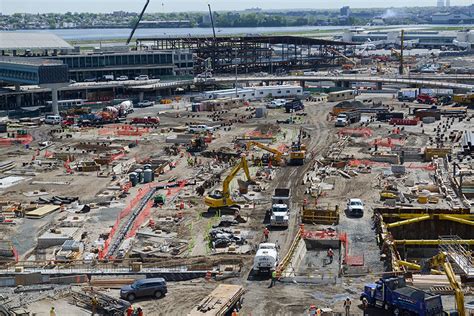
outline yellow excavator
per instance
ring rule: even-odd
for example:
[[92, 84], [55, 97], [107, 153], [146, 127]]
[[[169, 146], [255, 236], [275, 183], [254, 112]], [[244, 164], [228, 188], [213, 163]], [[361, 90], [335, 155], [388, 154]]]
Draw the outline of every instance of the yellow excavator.
[[290, 158], [289, 164], [294, 166], [297, 165], [303, 165], [306, 157], [306, 145], [302, 144], [301, 140], [302, 136], [302, 131], [300, 128], [300, 130], [297, 141], [292, 143], [289, 154]]
[[[448, 255], [444, 252], [440, 252], [440, 253], [431, 258], [428, 263], [432, 274], [445, 274], [448, 280], [450, 285], [453, 289], [456, 303], [457, 312], [458, 316], [466, 316], [464, 295], [462, 291], [461, 287], [459, 283], [456, 279], [454, 271], [450, 262], [449, 263]], [[409, 262], [401, 260], [398, 260], [399, 265], [403, 265], [409, 268], [417, 270], [421, 270], [424, 268], [422, 266]], [[440, 267], [442, 267], [443, 271], [439, 270]]]
[[278, 150], [256, 141], [249, 141], [246, 145], [247, 151], [248, 151], [253, 147], [251, 146], [255, 146], [273, 154], [271, 158], [272, 162], [276, 165], [281, 166], [284, 164], [283, 158], [282, 158], [284, 153], [283, 153]]
[[242, 155], [240, 162], [234, 166], [228, 176], [224, 179], [222, 191], [217, 190], [205, 197], [204, 203], [209, 207], [209, 211], [226, 210], [236, 211], [240, 210], [240, 205], [231, 198], [230, 191], [230, 183], [236, 176], [241, 169], [243, 169], [245, 173], [247, 180], [247, 184], [255, 184], [255, 181], [251, 178], [246, 157]]

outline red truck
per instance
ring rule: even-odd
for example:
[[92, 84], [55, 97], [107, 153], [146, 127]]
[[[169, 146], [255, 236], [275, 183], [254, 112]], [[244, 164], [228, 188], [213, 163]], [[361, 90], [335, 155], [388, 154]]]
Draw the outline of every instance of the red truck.
[[431, 96], [426, 94], [421, 94], [417, 97], [417, 101], [418, 103], [427, 104], [436, 104], [437, 102], [437, 98]]
[[138, 117], [132, 118], [132, 119], [131, 123], [134, 124], [153, 125], [158, 125], [160, 124], [160, 120], [159, 117], [153, 117], [150, 116], [146, 117]]

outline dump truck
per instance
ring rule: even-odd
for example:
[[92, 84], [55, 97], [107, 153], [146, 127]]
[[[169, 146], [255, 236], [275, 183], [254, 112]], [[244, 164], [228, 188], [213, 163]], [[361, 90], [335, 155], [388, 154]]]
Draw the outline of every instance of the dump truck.
[[289, 223], [290, 213], [290, 188], [276, 188], [272, 197], [272, 204], [270, 220], [270, 226], [288, 227]]
[[242, 302], [242, 298], [245, 291], [243, 287], [239, 285], [224, 284], [220, 284], [206, 297], [199, 302], [187, 315], [190, 316], [220, 316], [229, 315], [235, 309], [240, 310]]
[[360, 121], [361, 120], [361, 116], [360, 112], [356, 111], [350, 111], [348, 112], [343, 112], [339, 114], [338, 115], [336, 119], [335, 126], [338, 127], [343, 127]]
[[429, 95], [424, 94], [420, 94], [416, 99], [418, 103], [427, 104], [436, 104], [438, 102], [437, 98], [433, 97]]
[[425, 316], [446, 315], [443, 310], [442, 300], [440, 295], [436, 295], [407, 285], [404, 277], [396, 277], [382, 278], [374, 283], [365, 285], [364, 290], [360, 297], [363, 302], [366, 301], [369, 306], [377, 307], [388, 310], [392, 310], [394, 315], [409, 315], [413, 314], [421, 316]]
[[258, 249], [254, 258], [253, 269], [254, 273], [269, 273], [275, 270], [277, 266], [279, 260], [278, 249], [277, 245], [273, 243], [263, 243], [259, 245]]

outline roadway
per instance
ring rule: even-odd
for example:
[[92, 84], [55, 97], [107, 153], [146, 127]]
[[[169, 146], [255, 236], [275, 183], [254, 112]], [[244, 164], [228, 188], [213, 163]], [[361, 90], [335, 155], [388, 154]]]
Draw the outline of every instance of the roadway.
[[238, 77], [237, 79], [234, 77], [216, 77], [212, 79], [211, 83], [232, 83], [236, 81], [241, 82], [254, 82], [277, 81], [294, 81], [317, 82], [325, 81], [340, 82], [366, 82], [392, 84], [413, 85], [427, 87], [448, 88], [452, 89], [467, 90], [467, 91], [474, 90], [474, 85], [470, 84], [464, 84], [453, 82], [446, 82], [445, 78], [441, 77], [437, 80], [430, 80], [407, 78], [373, 76], [359, 75], [340, 75], [338, 76], [330, 75], [328, 76], [276, 76], [254, 77]]

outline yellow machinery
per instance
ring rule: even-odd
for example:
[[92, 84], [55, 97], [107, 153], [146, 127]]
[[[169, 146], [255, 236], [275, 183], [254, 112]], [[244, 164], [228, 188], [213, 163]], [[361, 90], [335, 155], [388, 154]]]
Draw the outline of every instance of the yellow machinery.
[[280, 165], [280, 167], [283, 163], [283, 158], [282, 160], [283, 153], [276, 149], [270, 147], [266, 145], [259, 142], [253, 141], [249, 141], [246, 146], [247, 150], [250, 150], [252, 146], [255, 146], [269, 152], [273, 154], [272, 160], [276, 165]]
[[[430, 268], [433, 268], [430, 273], [437, 274], [445, 274], [448, 279], [450, 285], [454, 291], [455, 298], [458, 314], [460, 316], [466, 316], [464, 299], [464, 295], [462, 291], [461, 287], [458, 281], [456, 280], [454, 271], [445, 252], [441, 252], [430, 259], [429, 262]], [[422, 266], [406, 261], [398, 260], [398, 264], [408, 266], [406, 267], [418, 270], [422, 270]], [[444, 271], [435, 270], [440, 268], [441, 266]]]
[[305, 145], [301, 143], [301, 140], [302, 130], [300, 130], [297, 141], [292, 143], [289, 154], [290, 159], [289, 164], [292, 165], [303, 165], [306, 157], [306, 147]]
[[239, 210], [240, 206], [231, 198], [230, 193], [230, 185], [231, 181], [235, 178], [238, 172], [242, 169], [244, 170], [248, 183], [252, 184], [256, 182], [251, 178], [246, 158], [243, 155], [239, 163], [233, 167], [229, 175], [224, 179], [222, 192], [217, 190], [211, 194], [205, 197], [204, 203], [209, 207], [209, 210], [219, 210], [226, 209], [235, 210]]
[[474, 105], [474, 93], [470, 93], [466, 94], [455, 94], [453, 97], [453, 101], [458, 104], [470, 106]]

